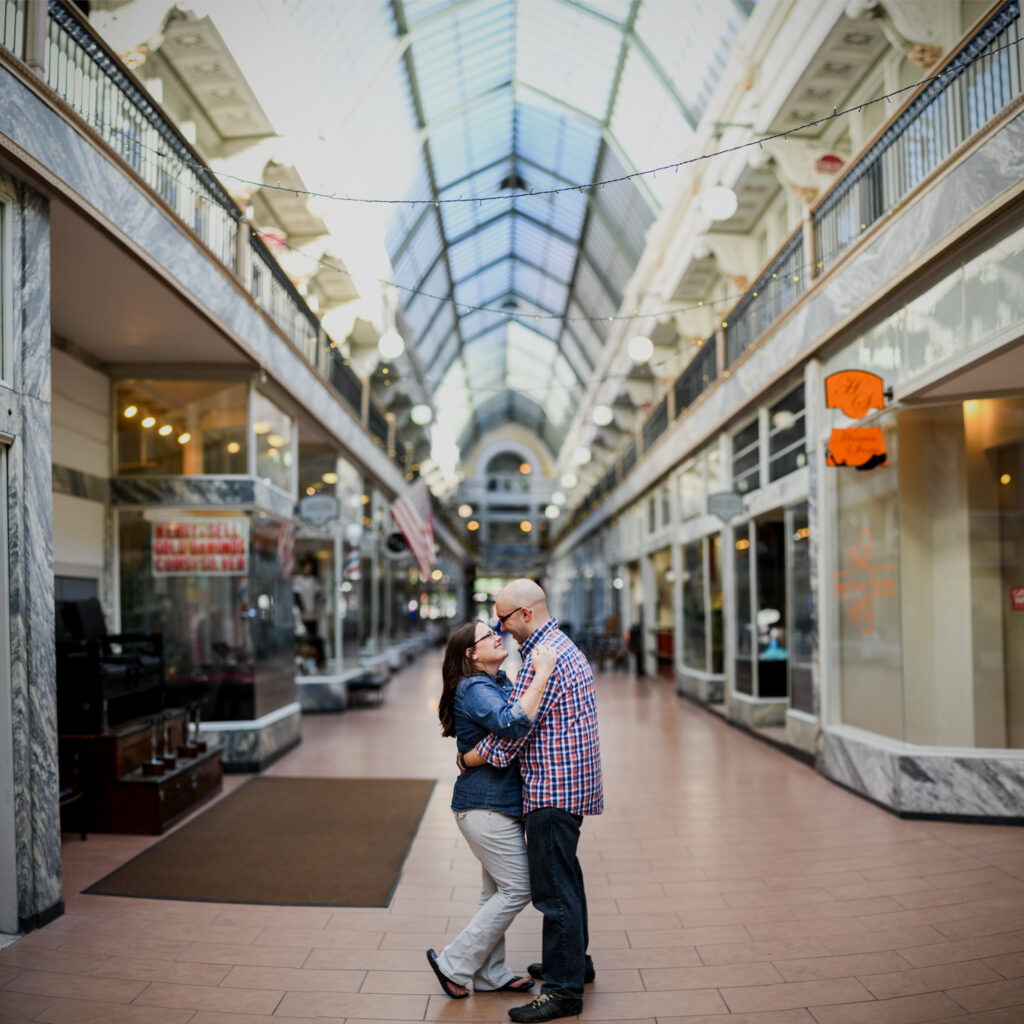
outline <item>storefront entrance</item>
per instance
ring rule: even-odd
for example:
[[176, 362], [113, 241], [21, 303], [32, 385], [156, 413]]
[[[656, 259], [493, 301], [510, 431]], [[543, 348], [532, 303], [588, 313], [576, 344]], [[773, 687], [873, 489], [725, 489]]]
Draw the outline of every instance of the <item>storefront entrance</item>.
[[[12, 700], [8, 572], [8, 552], [6, 543], [0, 547], [0, 932], [13, 933], [18, 932], [18, 890], [16, 864], [16, 840], [14, 805], [13, 716]], [[0, 443], [0, 536], [8, 538], [6, 510], [7, 482], [6, 446]]]

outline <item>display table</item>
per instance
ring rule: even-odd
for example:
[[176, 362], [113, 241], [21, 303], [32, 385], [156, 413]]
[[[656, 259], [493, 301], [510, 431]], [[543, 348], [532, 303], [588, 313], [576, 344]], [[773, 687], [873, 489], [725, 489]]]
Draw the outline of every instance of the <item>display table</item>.
[[221, 788], [222, 774], [219, 745], [211, 748], [187, 736], [188, 713], [180, 709], [166, 709], [158, 713], [128, 721], [97, 734], [59, 736], [61, 759], [76, 760], [84, 796], [84, 822], [88, 831], [142, 834], [161, 834], [179, 818]]

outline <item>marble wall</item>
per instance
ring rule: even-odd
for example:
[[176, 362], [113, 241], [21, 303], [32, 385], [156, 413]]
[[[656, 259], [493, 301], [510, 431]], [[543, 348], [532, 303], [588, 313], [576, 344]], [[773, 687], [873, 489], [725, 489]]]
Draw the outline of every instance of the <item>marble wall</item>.
[[53, 600], [53, 541], [51, 475], [50, 392], [50, 243], [48, 202], [17, 181], [0, 181], [4, 191], [14, 196], [8, 223], [12, 232], [13, 256], [10, 268], [14, 318], [11, 328], [13, 362], [7, 375], [11, 389], [0, 392], [3, 429], [15, 438], [9, 447], [7, 479], [11, 697], [10, 720], [13, 738], [13, 778], [19, 926], [26, 929], [43, 923], [62, 911]]

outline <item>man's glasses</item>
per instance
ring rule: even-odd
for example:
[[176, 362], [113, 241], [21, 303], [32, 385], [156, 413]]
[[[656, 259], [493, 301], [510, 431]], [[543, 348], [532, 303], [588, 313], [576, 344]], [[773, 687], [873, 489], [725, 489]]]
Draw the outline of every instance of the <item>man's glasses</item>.
[[488, 632], [481, 636], [475, 639], [472, 643], [468, 645], [468, 648], [472, 648], [481, 642], [490, 639], [494, 639], [498, 638], [498, 634], [492, 630], [488, 630]]
[[524, 611], [526, 606], [521, 606], [503, 615], [497, 615], [497, 619], [502, 625], [513, 615], [520, 611]]

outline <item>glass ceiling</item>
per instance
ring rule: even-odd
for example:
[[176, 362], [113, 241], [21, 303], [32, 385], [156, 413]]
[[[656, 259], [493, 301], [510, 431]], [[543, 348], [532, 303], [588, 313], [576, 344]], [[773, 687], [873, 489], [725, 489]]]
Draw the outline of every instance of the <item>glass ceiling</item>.
[[729, 43], [753, 7], [753, 0], [391, 0], [381, 3], [325, 4], [311, 0], [286, 0], [294, 21], [321, 66], [331, 68], [329, 87], [339, 99], [339, 130], [349, 139], [372, 139], [373, 174], [365, 179], [380, 197], [409, 201], [489, 197], [484, 201], [395, 205], [386, 242], [401, 293], [402, 332], [415, 349], [433, 398], [437, 419], [462, 450], [509, 418], [536, 432], [557, 456], [569, 420], [607, 338], [607, 318], [617, 312], [625, 286], [643, 251], [645, 235], [673, 183], [673, 175], [649, 176], [592, 189], [536, 197], [522, 194], [610, 179], [680, 159], [726, 62]]

